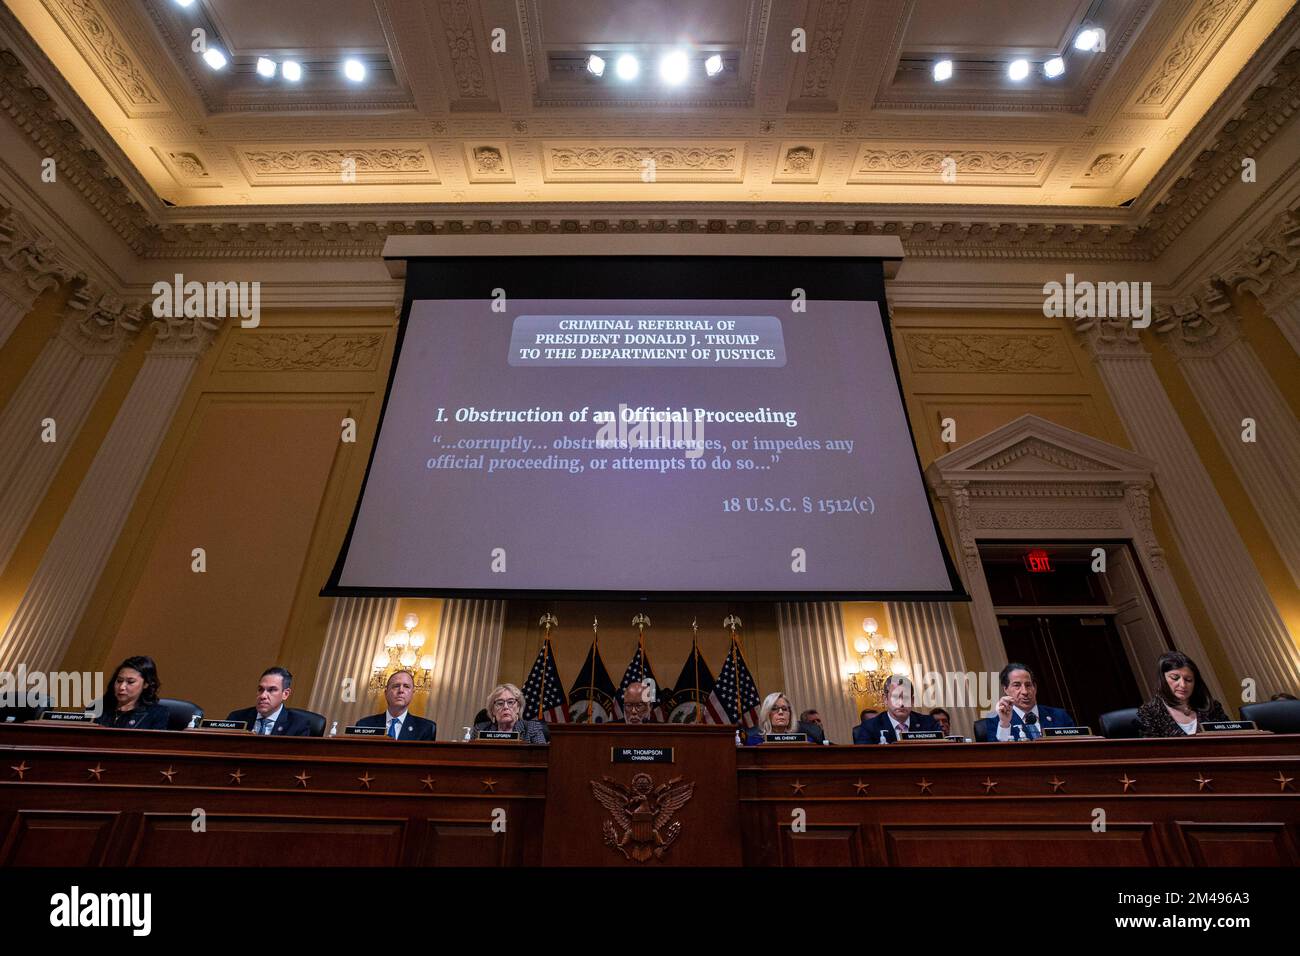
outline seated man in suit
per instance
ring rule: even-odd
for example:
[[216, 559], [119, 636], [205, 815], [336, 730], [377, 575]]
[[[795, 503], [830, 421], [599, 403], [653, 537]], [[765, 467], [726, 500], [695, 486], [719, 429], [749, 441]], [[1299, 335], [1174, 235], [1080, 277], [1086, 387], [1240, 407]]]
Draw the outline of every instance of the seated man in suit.
[[1042, 727], [1074, 727], [1072, 715], [1062, 709], [1038, 705], [1036, 683], [1030, 668], [1020, 663], [1010, 662], [1000, 672], [999, 679], [1002, 695], [997, 706], [997, 714], [984, 718], [987, 741], [1009, 741], [1024, 736], [1030, 739], [1042, 737]]
[[648, 686], [640, 681], [632, 681], [625, 689], [623, 702], [624, 720], [626, 724], [640, 724], [649, 722], [653, 704], [647, 697]]
[[357, 721], [357, 726], [376, 727], [386, 727], [387, 736], [400, 741], [434, 741], [436, 737], [436, 722], [410, 713], [409, 706], [414, 693], [413, 675], [410, 671], [398, 670], [390, 676], [385, 688], [386, 712], [364, 717]]
[[250, 731], [260, 735], [291, 736], [311, 736], [309, 718], [284, 706], [292, 691], [292, 674], [283, 667], [273, 666], [264, 671], [259, 681], [257, 702], [254, 707], [232, 711], [227, 718], [246, 722]]
[[853, 728], [854, 744], [874, 744], [882, 742], [895, 743], [899, 738], [899, 732], [931, 731], [942, 732], [938, 723], [932, 716], [913, 712], [913, 689], [911, 681], [907, 677], [895, 674], [886, 680], [882, 693], [887, 710]]

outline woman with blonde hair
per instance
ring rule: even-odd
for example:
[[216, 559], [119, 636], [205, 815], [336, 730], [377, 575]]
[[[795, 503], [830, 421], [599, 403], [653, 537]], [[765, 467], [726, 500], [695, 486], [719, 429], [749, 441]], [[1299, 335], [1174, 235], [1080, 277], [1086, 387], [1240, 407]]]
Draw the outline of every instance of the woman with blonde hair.
[[496, 686], [487, 698], [486, 709], [488, 719], [474, 726], [475, 739], [484, 731], [519, 732], [520, 743], [547, 744], [548, 740], [543, 721], [522, 718], [524, 694], [515, 684], [501, 684]]
[[778, 691], [770, 694], [764, 699], [760, 709], [757, 726], [748, 732], [745, 744], [749, 746], [763, 743], [770, 734], [805, 733], [809, 743], [825, 743], [824, 733], [820, 727], [812, 723], [796, 722], [795, 717], [796, 711], [791, 701], [783, 692]]

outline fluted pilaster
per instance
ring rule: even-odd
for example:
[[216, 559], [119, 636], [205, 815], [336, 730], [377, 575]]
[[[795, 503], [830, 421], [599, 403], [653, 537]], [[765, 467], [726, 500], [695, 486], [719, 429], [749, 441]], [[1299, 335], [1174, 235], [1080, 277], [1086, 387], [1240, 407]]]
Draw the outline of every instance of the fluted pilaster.
[[[928, 675], [937, 675], [938, 687], [944, 691], [953, 686], [967, 687], [966, 683], [955, 683], [946, 675], [966, 673], [968, 669], [960, 645], [955, 621], [949, 604], [938, 602], [895, 602], [887, 604], [891, 635], [898, 643], [900, 656], [910, 667], [919, 705], [927, 712], [931, 709], [924, 697]], [[949, 712], [954, 733], [972, 736], [972, 723], [980, 714], [977, 700], [963, 700], [959, 703], [942, 698], [937, 705]]]
[[851, 728], [858, 723], [854, 702], [846, 691], [843, 672], [848, 656], [840, 605], [836, 602], [800, 602], [776, 604], [785, 690], [799, 710], [816, 709], [821, 713], [827, 738], [837, 743], [852, 743]]
[[434, 655], [433, 683], [426, 715], [437, 721], [441, 740], [459, 740], [463, 735], [463, 727], [471, 724], [474, 715], [484, 706], [487, 696], [497, 682], [506, 605], [506, 601], [447, 599], [444, 604]]
[[[355, 724], [358, 718], [380, 711], [385, 703], [369, 693], [368, 684], [375, 655], [383, 650], [385, 638], [391, 631], [398, 604], [397, 598], [361, 598], [343, 597], [335, 601], [308, 705], [309, 709], [325, 714], [330, 721], [338, 721], [340, 729]], [[352, 680], [352, 701], [345, 699], [345, 680]]]

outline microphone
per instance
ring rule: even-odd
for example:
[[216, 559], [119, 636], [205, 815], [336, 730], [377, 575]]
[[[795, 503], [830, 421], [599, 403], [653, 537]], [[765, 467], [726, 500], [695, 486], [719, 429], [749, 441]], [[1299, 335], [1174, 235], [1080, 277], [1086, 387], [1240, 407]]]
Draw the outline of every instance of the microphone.
[[[1031, 711], [1025, 715], [1024, 722], [1027, 727], [1032, 727], [1037, 724], [1038, 720], [1036, 713]], [[1030, 733], [1027, 735], [1030, 739], [1034, 739], [1034, 735]]]

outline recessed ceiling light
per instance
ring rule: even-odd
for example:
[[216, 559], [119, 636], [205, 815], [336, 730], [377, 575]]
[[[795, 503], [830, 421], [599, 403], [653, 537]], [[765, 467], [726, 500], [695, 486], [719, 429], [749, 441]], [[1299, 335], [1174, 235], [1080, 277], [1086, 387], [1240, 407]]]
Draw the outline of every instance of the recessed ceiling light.
[[1075, 48], [1082, 51], [1095, 51], [1099, 44], [1101, 34], [1099, 30], [1094, 28], [1087, 28], [1079, 32], [1076, 36], [1074, 43]]
[[194, 0], [173, 0], [177, 5], [183, 7], [188, 7], [193, 4]]
[[281, 69], [282, 75], [287, 81], [296, 82], [300, 80], [302, 75], [302, 69], [299, 63], [291, 60], [287, 60], [282, 64]]
[[259, 75], [269, 78], [274, 77], [277, 69], [277, 64], [271, 59], [264, 57], [258, 57], [256, 64], [256, 71]]
[[685, 81], [689, 75], [689, 62], [685, 53], [680, 50], [675, 50], [662, 57], [659, 63], [659, 71], [661, 80], [667, 85], [679, 85]]
[[1062, 75], [1065, 71], [1065, 62], [1062, 57], [1058, 56], [1050, 59], [1045, 62], [1043, 68], [1045, 75], [1050, 78], [1054, 78]]
[[592, 53], [588, 58], [586, 64], [586, 68], [588, 72], [598, 77], [603, 76], [606, 64], [603, 58]]
[[947, 80], [953, 75], [953, 61], [945, 59], [935, 63], [933, 69], [933, 77], [935, 81], [940, 82]]
[[721, 54], [715, 54], [709, 56], [705, 61], [705, 68], [707, 76], [715, 76], [723, 71], [724, 63]]
[[1026, 78], [1029, 74], [1030, 70], [1030, 66], [1028, 61], [1024, 59], [1018, 59], [1011, 62], [1008, 66], [1008, 77], [1014, 81], [1020, 81]]
[[219, 70], [225, 67], [228, 61], [226, 57], [222, 51], [215, 47], [209, 47], [203, 54], [203, 58], [212, 70]]
[[343, 71], [346, 78], [353, 82], [361, 82], [366, 77], [366, 67], [359, 59], [347, 59], [343, 65]]
[[640, 69], [639, 60], [634, 56], [630, 54], [623, 54], [616, 60], [616, 74], [620, 80], [629, 81], [634, 79], [639, 75]]

